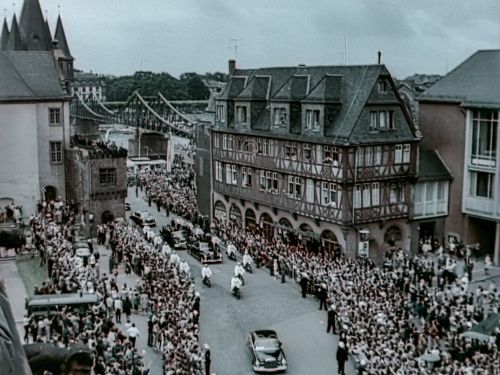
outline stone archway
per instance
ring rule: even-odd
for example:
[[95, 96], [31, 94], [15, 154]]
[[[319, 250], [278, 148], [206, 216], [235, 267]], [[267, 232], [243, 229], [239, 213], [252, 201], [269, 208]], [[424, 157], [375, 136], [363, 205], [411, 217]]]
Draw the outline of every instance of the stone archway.
[[49, 185], [44, 188], [44, 200], [48, 202], [56, 200], [57, 196], [57, 188]]
[[274, 228], [273, 221], [271, 217], [268, 213], [263, 213], [261, 216], [260, 221], [260, 225], [262, 229], [265, 236], [269, 238], [273, 237], [274, 233]]
[[101, 223], [105, 224], [108, 223], [112, 222], [115, 218], [114, 214], [111, 211], [107, 210], [108, 211], [104, 211], [101, 216]]
[[323, 231], [320, 238], [321, 240], [322, 246], [323, 248], [326, 253], [332, 253], [338, 248], [339, 244], [336, 235], [331, 231], [327, 229]]
[[242, 224], [242, 215], [240, 209], [233, 203], [230, 208], [229, 215], [229, 217], [230, 221], [239, 226], [243, 225]]
[[245, 213], [245, 224], [246, 228], [253, 229], [255, 228], [256, 224], [256, 217], [254, 212], [252, 209], [248, 208]]
[[214, 206], [214, 217], [224, 223], [227, 221], [227, 212], [225, 204], [221, 201], [220, 200], [216, 202]]
[[396, 246], [396, 244], [403, 240], [403, 235], [402, 231], [400, 227], [396, 225], [393, 225], [387, 229], [384, 235], [384, 242], [389, 245], [392, 246]]

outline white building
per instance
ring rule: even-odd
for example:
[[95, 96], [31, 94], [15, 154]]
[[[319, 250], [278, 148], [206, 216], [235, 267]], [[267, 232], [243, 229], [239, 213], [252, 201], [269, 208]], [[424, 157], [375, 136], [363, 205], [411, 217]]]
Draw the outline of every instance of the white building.
[[[68, 58], [63, 49], [53, 42], [43, 16], [38, 0], [25, 0], [19, 24], [14, 16], [10, 30], [4, 25], [0, 56], [0, 213], [4, 210], [5, 206], [12, 203], [22, 207], [22, 215], [26, 217], [35, 212], [37, 201], [44, 199], [53, 199], [59, 196], [65, 198], [65, 182], [64, 151], [69, 145], [70, 136], [69, 123], [69, 102], [71, 98], [67, 92], [72, 69], [72, 58]], [[59, 19], [57, 28], [63, 28]]]

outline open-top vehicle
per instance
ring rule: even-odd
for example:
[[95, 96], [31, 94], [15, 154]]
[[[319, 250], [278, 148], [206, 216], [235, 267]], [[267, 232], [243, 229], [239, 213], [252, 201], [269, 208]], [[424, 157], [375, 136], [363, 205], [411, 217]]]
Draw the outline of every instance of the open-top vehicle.
[[130, 215], [130, 219], [140, 226], [146, 226], [144, 225], [152, 226], [156, 226], [156, 219], [147, 211], [135, 211]]
[[257, 330], [248, 333], [248, 345], [252, 361], [253, 370], [256, 372], [283, 372], [287, 370], [287, 362], [282, 348], [282, 344], [278, 338], [276, 331], [272, 330]]
[[213, 248], [208, 242], [197, 242], [199, 243], [189, 244], [187, 248], [189, 254], [190, 254], [201, 262], [205, 264], [206, 263], [222, 263], [223, 259], [221, 253]]

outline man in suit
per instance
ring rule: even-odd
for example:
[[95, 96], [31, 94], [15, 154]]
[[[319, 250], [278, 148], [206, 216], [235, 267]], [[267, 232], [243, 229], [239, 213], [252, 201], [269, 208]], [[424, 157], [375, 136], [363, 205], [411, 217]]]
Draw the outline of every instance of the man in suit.
[[330, 331], [331, 328], [334, 335], [336, 332], [336, 322], [337, 316], [334, 304], [329, 307], [328, 313], [327, 326], [327, 333], [331, 332]]
[[338, 345], [336, 356], [338, 364], [338, 374], [346, 375], [345, 374], [345, 369], [344, 371], [345, 363], [348, 358], [348, 354], [347, 350], [343, 341], [340, 341]]

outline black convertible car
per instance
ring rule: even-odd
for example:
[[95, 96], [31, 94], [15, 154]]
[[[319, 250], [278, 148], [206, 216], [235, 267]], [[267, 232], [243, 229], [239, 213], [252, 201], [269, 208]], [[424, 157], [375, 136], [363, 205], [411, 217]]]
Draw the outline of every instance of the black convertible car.
[[220, 251], [215, 251], [210, 243], [204, 242], [198, 242], [200, 243], [188, 244], [187, 250], [189, 254], [190, 254], [204, 264], [207, 263], [222, 263], [223, 261]]
[[252, 360], [253, 370], [256, 372], [285, 372], [287, 369], [287, 364], [284, 352], [283, 353], [282, 345], [278, 338], [276, 331], [270, 330], [256, 330], [258, 331], [253, 331], [248, 334], [248, 346]]

